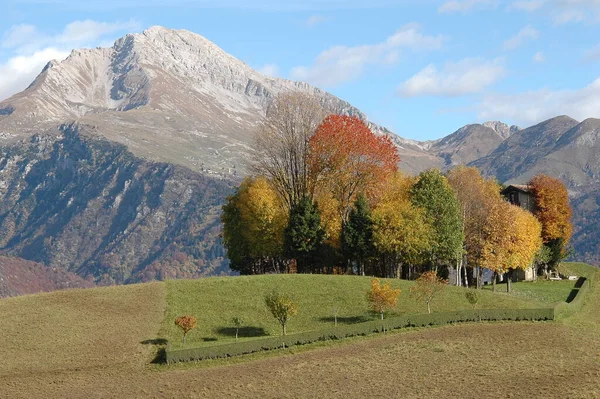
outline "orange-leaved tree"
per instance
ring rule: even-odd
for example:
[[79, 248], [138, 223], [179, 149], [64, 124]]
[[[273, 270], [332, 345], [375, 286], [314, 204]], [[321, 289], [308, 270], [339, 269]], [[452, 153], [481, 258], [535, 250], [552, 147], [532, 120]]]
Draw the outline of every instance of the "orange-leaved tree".
[[550, 261], [545, 266], [547, 273], [549, 268], [553, 270], [566, 254], [565, 248], [571, 237], [573, 228], [571, 220], [572, 216], [572, 210], [569, 201], [567, 190], [562, 180], [541, 174], [532, 178], [529, 183], [530, 189], [535, 201], [536, 208], [535, 214], [542, 226], [542, 236], [544, 243], [550, 250]]
[[392, 309], [397, 305], [398, 296], [400, 295], [401, 291], [400, 289], [392, 289], [388, 281], [381, 283], [379, 279], [372, 279], [371, 284], [371, 289], [367, 291], [366, 296], [367, 300], [372, 311], [380, 314], [382, 320], [383, 320], [385, 311]]
[[431, 313], [431, 303], [435, 297], [441, 293], [447, 285], [448, 281], [438, 277], [435, 271], [426, 271], [416, 280], [414, 285], [410, 288], [411, 296], [417, 300], [426, 302], [428, 313]]
[[176, 318], [175, 321], [175, 325], [182, 329], [183, 333], [183, 342], [185, 345], [186, 339], [186, 337], [189, 332], [190, 331], [196, 327], [197, 323], [197, 319], [193, 316], [185, 315], [187, 316], [181, 316]]
[[309, 152], [308, 161], [311, 178], [315, 183], [315, 189], [331, 193], [333, 197], [338, 203], [338, 211], [343, 222], [347, 222], [350, 210], [358, 194], [363, 193], [370, 199], [381, 193], [380, 184], [390, 175], [397, 171], [399, 159], [396, 147], [388, 136], [376, 136], [365, 123], [355, 116], [331, 115], [325, 118], [309, 141]]

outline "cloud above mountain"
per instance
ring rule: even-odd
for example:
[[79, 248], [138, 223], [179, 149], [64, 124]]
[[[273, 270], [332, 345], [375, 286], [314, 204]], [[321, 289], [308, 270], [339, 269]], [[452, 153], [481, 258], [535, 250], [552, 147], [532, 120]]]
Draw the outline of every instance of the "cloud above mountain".
[[296, 66], [291, 71], [291, 78], [296, 80], [305, 81], [318, 86], [332, 87], [359, 78], [363, 73], [368, 65], [392, 65], [398, 63], [402, 50], [421, 51], [440, 50], [448, 38], [443, 35], [430, 35], [422, 33], [421, 25], [415, 24], [408, 24], [380, 43], [351, 46], [334, 46], [320, 53], [311, 66]]
[[53, 34], [40, 31], [36, 26], [25, 24], [14, 25], [3, 34], [0, 43], [0, 48], [11, 54], [4, 62], [0, 63], [0, 101], [22, 90], [28, 86], [46, 64], [52, 60], [61, 60], [68, 56], [73, 48], [94, 46], [107, 43], [108, 38], [117, 34], [140, 29], [140, 24], [134, 20], [123, 22], [102, 22], [91, 20], [78, 20], [67, 24], [60, 32]]
[[480, 58], [468, 58], [455, 62], [448, 62], [439, 70], [433, 63], [427, 66], [404, 82], [397, 90], [398, 94], [404, 97], [430, 96], [453, 97], [478, 93], [495, 83], [505, 75], [505, 69], [501, 59], [487, 60]]

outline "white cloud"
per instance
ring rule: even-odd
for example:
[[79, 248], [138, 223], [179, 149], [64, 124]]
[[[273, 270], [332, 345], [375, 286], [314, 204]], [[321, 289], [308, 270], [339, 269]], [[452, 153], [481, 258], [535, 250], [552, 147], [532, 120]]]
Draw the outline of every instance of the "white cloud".
[[509, 5], [509, 9], [519, 10], [523, 11], [532, 12], [537, 10], [541, 8], [547, 2], [544, 0], [521, 0], [519, 1], [514, 1]]
[[590, 62], [596, 61], [600, 60], [600, 44], [597, 44], [597, 45], [591, 48], [584, 52], [583, 57], [583, 61]]
[[309, 82], [319, 86], [334, 86], [358, 78], [364, 71], [366, 65], [391, 65], [397, 63], [402, 49], [419, 50], [433, 50], [440, 49], [447, 38], [441, 35], [433, 36], [423, 34], [419, 25], [411, 24], [405, 26], [381, 43], [351, 47], [345, 46], [335, 46], [326, 50], [319, 54], [311, 66], [299, 66], [292, 69], [290, 78]]
[[8, 97], [13, 94], [22, 90], [29, 85], [46, 64], [52, 59], [62, 60], [68, 56], [69, 52], [60, 50], [55, 48], [47, 48], [27, 56], [22, 55], [13, 57], [3, 64], [0, 64], [0, 100]]
[[569, 23], [574, 22], [580, 22], [586, 20], [586, 12], [581, 9], [574, 9], [569, 8], [553, 13], [553, 19], [556, 24], [560, 25]]
[[531, 12], [539, 10], [544, 10], [554, 23], [558, 25], [587, 21], [596, 22], [600, 22], [600, 0], [519, 0], [517, 1], [512, 1], [508, 8], [509, 9]]
[[478, 106], [478, 116], [485, 120], [490, 119], [509, 120], [522, 125], [534, 124], [558, 115], [566, 114], [576, 119], [581, 120], [591, 117], [600, 117], [600, 78], [582, 88], [571, 90], [554, 90], [544, 89], [508, 95], [494, 95], [486, 96]]
[[451, 0], [444, 3], [438, 8], [438, 12], [443, 13], [467, 12], [473, 9], [494, 6], [498, 3], [494, 0]]
[[89, 20], [70, 22], [59, 34], [48, 34], [41, 32], [34, 25], [15, 25], [3, 34], [0, 43], [0, 47], [9, 50], [8, 58], [0, 61], [0, 101], [26, 88], [40, 72], [46, 63], [54, 59], [62, 60], [75, 48], [95, 46], [106, 41], [108, 36], [120, 32], [128, 32], [139, 29], [139, 23], [132, 20], [124, 22], [107, 23]]
[[279, 67], [275, 64], [265, 64], [264, 66], [259, 69], [259, 72], [263, 74], [268, 76], [275, 77], [279, 75]]
[[539, 36], [539, 31], [538, 31], [529, 25], [522, 29], [515, 35], [507, 40], [503, 44], [503, 50], [513, 50], [521, 46], [525, 41], [530, 40], [536, 40]]
[[319, 15], [312, 15], [305, 21], [305, 25], [308, 27], [313, 27], [325, 21], [325, 19], [323, 16]]
[[26, 24], [22, 24], [18, 25], [13, 25], [8, 31], [3, 34], [2, 42], [0, 43], [1, 47], [6, 48], [13, 48], [29, 43], [35, 39], [39, 34], [35, 26]]
[[541, 52], [536, 52], [533, 57], [533, 61], [537, 63], [541, 63], [545, 61], [545, 57], [543, 53]]
[[432, 96], [453, 97], [477, 93], [490, 86], [502, 78], [505, 74], [505, 69], [500, 59], [491, 60], [486, 60], [479, 58], [468, 58], [454, 63], [450, 62], [445, 65], [442, 70], [438, 70], [432, 63], [407, 80], [397, 89], [397, 93], [403, 97]]
[[8, 31], [4, 33], [2, 41], [0, 45], [4, 48], [12, 49], [20, 54], [32, 53], [46, 47], [59, 46], [71, 49], [88, 45], [107, 35], [119, 32], [128, 32], [135, 31], [140, 29], [140, 25], [137, 21], [133, 20], [122, 22], [109, 23], [90, 20], [84, 20], [80, 21], [75, 21], [66, 25], [62, 32], [52, 35], [40, 32], [35, 26], [24, 24], [12, 26]]

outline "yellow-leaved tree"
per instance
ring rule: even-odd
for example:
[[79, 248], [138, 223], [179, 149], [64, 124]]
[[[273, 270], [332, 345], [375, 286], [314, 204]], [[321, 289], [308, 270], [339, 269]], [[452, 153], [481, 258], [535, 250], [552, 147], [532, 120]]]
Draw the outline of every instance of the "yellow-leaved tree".
[[424, 210], [415, 206], [410, 202], [409, 195], [414, 179], [397, 173], [387, 181], [385, 193], [380, 197], [373, 212], [373, 237], [374, 245], [380, 255], [382, 269], [380, 274], [401, 278], [402, 269], [406, 268], [405, 278], [410, 278], [412, 267], [423, 262], [432, 238], [432, 230], [426, 219]]
[[[465, 257], [457, 266], [457, 285], [468, 285], [467, 270], [482, 264], [484, 246], [488, 245], [490, 240], [496, 238], [490, 234], [490, 219], [495, 208], [502, 200], [500, 193], [500, 187], [496, 181], [483, 178], [477, 168], [460, 166], [449, 171], [447, 178], [449, 183], [454, 190], [459, 201], [465, 239], [464, 244]], [[482, 279], [478, 278], [479, 286]]]
[[[484, 244], [482, 256], [482, 266], [494, 272], [493, 284], [495, 290], [496, 274], [506, 273], [518, 268], [524, 269], [532, 265], [536, 254], [542, 245], [541, 232], [541, 226], [538, 220], [528, 211], [504, 201], [500, 201], [493, 208], [486, 226], [486, 240]], [[510, 278], [507, 278], [508, 289], [510, 292]]]
[[398, 297], [402, 291], [399, 289], [393, 289], [388, 281], [381, 283], [379, 279], [372, 279], [371, 284], [371, 289], [367, 291], [366, 296], [367, 300], [372, 311], [380, 314], [382, 320], [383, 320], [385, 311], [395, 308], [397, 304]]
[[431, 314], [431, 303], [435, 297], [439, 295], [444, 290], [448, 283], [448, 281], [438, 277], [435, 271], [428, 271], [421, 274], [421, 276], [416, 280], [414, 285], [410, 288], [411, 296], [420, 302], [422, 301], [426, 302], [428, 313]]

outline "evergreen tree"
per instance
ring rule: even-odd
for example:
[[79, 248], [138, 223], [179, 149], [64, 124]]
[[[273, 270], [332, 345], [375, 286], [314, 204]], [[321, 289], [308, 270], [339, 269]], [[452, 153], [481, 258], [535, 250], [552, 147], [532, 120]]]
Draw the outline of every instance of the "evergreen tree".
[[291, 209], [289, 220], [285, 233], [285, 246], [287, 255], [297, 260], [298, 272], [303, 273], [311, 271], [314, 266], [316, 256], [324, 241], [325, 235], [321, 223], [320, 213], [316, 205], [307, 196], [300, 200], [298, 204]]
[[350, 212], [348, 222], [343, 224], [342, 235], [342, 247], [347, 260], [356, 262], [359, 274], [365, 275], [365, 263], [374, 254], [373, 237], [373, 222], [369, 205], [365, 196], [361, 193], [357, 198]]
[[441, 172], [435, 168], [421, 173], [417, 182], [411, 190], [411, 201], [413, 205], [424, 209], [426, 217], [433, 230], [433, 234], [430, 252], [430, 263], [437, 270], [437, 265], [453, 265], [462, 253], [464, 238], [459, 204], [456, 195]]
[[250, 243], [242, 232], [245, 228], [242, 219], [240, 210], [238, 206], [240, 198], [240, 194], [239, 190], [233, 195], [228, 197], [226, 203], [223, 205], [221, 219], [223, 223], [223, 241], [227, 251], [227, 256], [230, 261], [229, 266], [231, 270], [237, 271], [241, 274], [252, 274], [252, 259], [248, 256]]

